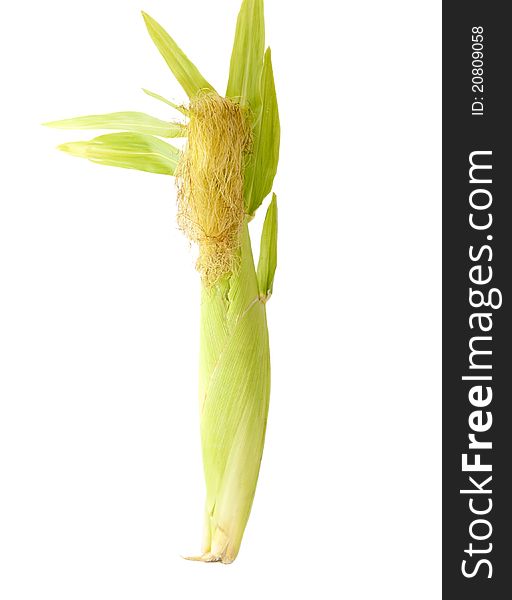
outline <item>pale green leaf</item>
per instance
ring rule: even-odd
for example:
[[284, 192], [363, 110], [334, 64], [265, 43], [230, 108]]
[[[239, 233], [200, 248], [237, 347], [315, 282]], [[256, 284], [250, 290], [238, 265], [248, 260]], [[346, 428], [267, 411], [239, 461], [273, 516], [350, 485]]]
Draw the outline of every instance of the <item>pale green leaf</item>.
[[261, 80], [261, 95], [262, 101], [261, 116], [254, 126], [254, 141], [253, 150], [250, 161], [246, 168], [244, 190], [246, 209], [248, 214], [252, 215], [261, 204], [265, 197], [270, 193], [278, 165], [280, 140], [280, 126], [278, 109], [271, 58], [271, 52], [269, 47], [265, 53], [263, 70]]
[[257, 270], [258, 285], [260, 294], [264, 299], [268, 299], [272, 293], [274, 277], [277, 263], [277, 243], [278, 223], [277, 196], [273, 194], [272, 200], [267, 210], [262, 232], [260, 246], [260, 251]]
[[189, 97], [194, 97], [200, 90], [213, 90], [213, 88], [204, 78], [195, 66], [182, 51], [171, 37], [154, 19], [144, 12], [141, 12], [150, 36], [169, 67], [182, 87]]
[[87, 141], [72, 142], [60, 145], [59, 149], [72, 155], [88, 159], [95, 163], [162, 174], [173, 175], [179, 158], [179, 150], [164, 141], [149, 135], [123, 132], [103, 135]]
[[142, 91], [149, 96], [160, 101], [164, 103], [185, 115], [188, 116], [189, 112], [185, 107], [178, 105], [158, 94], [144, 88], [142, 88]]
[[231, 57], [229, 77], [226, 96], [230, 98], [236, 98], [244, 105], [248, 104], [256, 115], [258, 111], [260, 102], [259, 83], [263, 64], [264, 42], [265, 37], [263, 0], [244, 0], [240, 10], [237, 22], [234, 43]]
[[186, 136], [185, 130], [183, 125], [179, 123], [167, 122], [140, 112], [117, 112], [105, 114], [84, 116], [68, 119], [44, 123], [44, 125], [55, 128], [64, 129], [104, 129], [121, 130], [170, 138]]

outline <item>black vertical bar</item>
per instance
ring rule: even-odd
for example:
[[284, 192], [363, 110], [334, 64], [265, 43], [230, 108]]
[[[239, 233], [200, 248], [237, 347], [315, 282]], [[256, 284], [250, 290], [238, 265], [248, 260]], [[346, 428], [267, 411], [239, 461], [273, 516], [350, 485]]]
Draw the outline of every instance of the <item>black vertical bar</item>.
[[[512, 192], [510, 184], [512, 173], [511, 83], [512, 79], [512, 45], [508, 3], [489, 0], [455, 2], [443, 2], [443, 561], [443, 598], [491, 600], [511, 597], [512, 548], [512, 399], [508, 379], [512, 374], [511, 324], [512, 234]], [[469, 466], [479, 461], [492, 471], [463, 470], [463, 457], [466, 453]], [[470, 182], [471, 152], [474, 163], [493, 167], [489, 169], [475, 168]], [[470, 288], [474, 305], [483, 298], [491, 305], [478, 307], [470, 304]], [[469, 448], [471, 433], [482, 446]], [[477, 351], [470, 360], [470, 342]], [[466, 379], [462, 377], [493, 377], [489, 379]]]

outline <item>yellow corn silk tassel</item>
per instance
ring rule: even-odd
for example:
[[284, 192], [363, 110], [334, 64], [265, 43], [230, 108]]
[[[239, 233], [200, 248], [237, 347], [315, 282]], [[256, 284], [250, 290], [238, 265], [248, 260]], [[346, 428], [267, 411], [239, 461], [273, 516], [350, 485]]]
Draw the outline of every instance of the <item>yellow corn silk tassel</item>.
[[[89, 140], [60, 145], [63, 151], [103, 164], [175, 176], [177, 186], [178, 226], [198, 248], [197, 268], [202, 281], [201, 304], [199, 395], [202, 448], [206, 489], [205, 520], [202, 553], [193, 560], [231, 563], [237, 556], [254, 497], [263, 450], [270, 394], [270, 361], [266, 311], [266, 303], [272, 293], [277, 257], [277, 202], [275, 193], [269, 203], [262, 231], [257, 269], [254, 262], [248, 224], [265, 198], [270, 194], [278, 163], [280, 130], [270, 50], [265, 51], [263, 0], [244, 0], [238, 17], [226, 96], [219, 95], [161, 26], [144, 12], [143, 17], [153, 41], [189, 98], [188, 106], [179, 106], [150, 91], [143, 90], [181, 113], [184, 121], [163, 121], [139, 112], [123, 112], [74, 118], [46, 124], [63, 129], [109, 129], [118, 131]], [[181, 152], [162, 138], [187, 137], [186, 144]]]

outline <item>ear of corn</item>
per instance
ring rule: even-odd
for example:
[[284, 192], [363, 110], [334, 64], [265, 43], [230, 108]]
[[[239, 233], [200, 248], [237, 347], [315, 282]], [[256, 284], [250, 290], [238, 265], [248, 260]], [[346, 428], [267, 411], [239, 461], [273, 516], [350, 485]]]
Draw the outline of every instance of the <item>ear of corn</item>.
[[231, 562], [236, 558], [253, 501], [262, 455], [267, 418], [270, 389], [270, 361], [265, 306], [259, 299], [258, 287], [247, 227], [245, 223], [242, 232], [241, 263], [239, 272], [227, 281], [212, 288], [203, 287], [201, 313], [200, 383], [199, 388], [203, 458], [207, 495], [205, 510], [205, 530], [201, 560]]
[[[147, 14], [143, 15], [149, 33], [161, 54], [190, 99], [189, 107], [179, 106], [152, 92], [144, 92], [176, 109], [189, 118], [187, 125], [159, 120], [142, 113], [115, 113], [76, 118], [47, 124], [59, 128], [126, 130], [97, 137], [87, 142], [72, 142], [59, 147], [66, 152], [103, 164], [176, 176], [178, 187], [178, 224], [199, 249], [198, 269], [202, 279], [199, 382], [202, 451], [206, 487], [205, 522], [202, 553], [194, 560], [232, 562], [238, 553], [253, 501], [262, 457], [270, 393], [270, 361], [266, 311], [266, 303], [272, 293], [277, 260], [277, 201], [274, 193], [264, 221], [257, 270], [253, 258], [248, 223], [272, 188], [279, 156], [280, 127], [270, 50], [264, 47], [263, 0], [243, 0], [236, 27], [226, 98], [220, 97], [162, 27]], [[181, 152], [158, 137], [176, 137], [187, 135], [186, 148]]]

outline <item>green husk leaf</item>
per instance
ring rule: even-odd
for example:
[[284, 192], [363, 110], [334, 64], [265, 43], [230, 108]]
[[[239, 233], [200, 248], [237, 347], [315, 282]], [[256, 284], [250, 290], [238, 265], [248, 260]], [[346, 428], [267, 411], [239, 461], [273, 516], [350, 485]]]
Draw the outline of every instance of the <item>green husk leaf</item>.
[[105, 114], [84, 116], [56, 121], [44, 123], [44, 125], [54, 128], [65, 129], [105, 129], [120, 130], [171, 138], [178, 137], [185, 137], [186, 131], [183, 125], [179, 123], [169, 122], [164, 121], [141, 112], [116, 112]]
[[142, 91], [149, 96], [160, 101], [177, 110], [188, 117], [189, 111], [185, 107], [178, 105], [158, 94], [144, 88], [142, 88]]
[[207, 495], [205, 511], [205, 530], [202, 561], [220, 560], [226, 563], [232, 562], [237, 554], [253, 501], [263, 449], [270, 391], [270, 362], [265, 304], [260, 301], [247, 224], [244, 224], [241, 235], [241, 262], [239, 270], [226, 282], [207, 289], [203, 286], [201, 309], [200, 399], [202, 448]]
[[275, 193], [274, 193], [266, 214], [261, 236], [259, 260], [258, 261], [257, 274], [260, 297], [266, 301], [272, 295], [274, 278], [277, 262], [277, 244], [278, 222], [277, 198]]
[[271, 52], [269, 47], [265, 53], [263, 70], [261, 80], [261, 94], [262, 104], [261, 117], [254, 127], [254, 140], [252, 156], [245, 173], [245, 187], [244, 191], [246, 210], [249, 215], [253, 215], [264, 199], [270, 193], [277, 169], [279, 157], [280, 135], [280, 124], [271, 58]]
[[162, 174], [173, 175], [177, 165], [180, 153], [178, 149], [159, 139], [149, 135], [123, 132], [103, 135], [88, 141], [72, 142], [60, 145], [58, 149], [74, 156], [85, 158], [99, 164]]
[[237, 21], [234, 43], [231, 57], [229, 77], [226, 95], [227, 97], [237, 99], [244, 105], [248, 104], [256, 116], [258, 112], [260, 101], [259, 83], [262, 69], [265, 37], [263, 0], [244, 0], [239, 13]]
[[172, 38], [155, 20], [146, 13], [142, 12], [143, 17], [147, 28], [150, 35], [157, 48], [180, 84], [189, 97], [194, 97], [200, 90], [214, 90], [213, 86], [209, 84], [196, 67], [183, 52]]

